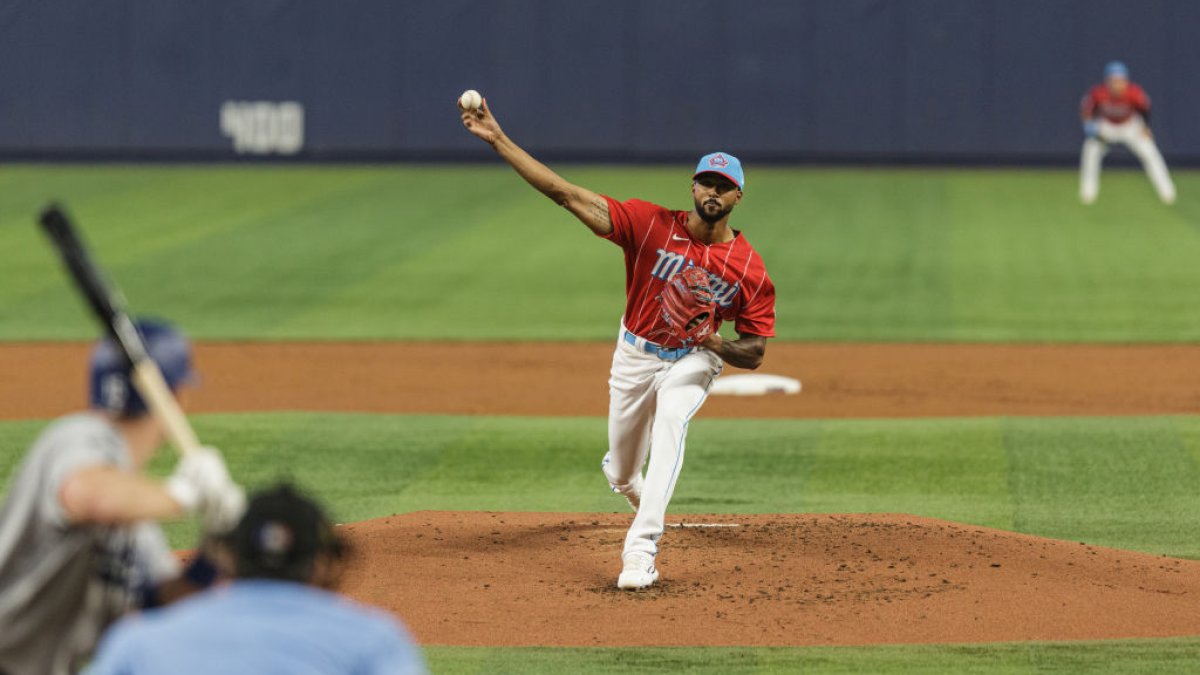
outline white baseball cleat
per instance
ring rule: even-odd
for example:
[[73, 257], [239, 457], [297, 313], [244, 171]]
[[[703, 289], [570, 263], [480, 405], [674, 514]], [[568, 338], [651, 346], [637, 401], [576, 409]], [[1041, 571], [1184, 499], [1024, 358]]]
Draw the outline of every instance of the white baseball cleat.
[[618, 588], [625, 590], [637, 590], [649, 587], [660, 577], [654, 563], [654, 557], [648, 554], [640, 552], [634, 552], [625, 555], [623, 568], [618, 580]]

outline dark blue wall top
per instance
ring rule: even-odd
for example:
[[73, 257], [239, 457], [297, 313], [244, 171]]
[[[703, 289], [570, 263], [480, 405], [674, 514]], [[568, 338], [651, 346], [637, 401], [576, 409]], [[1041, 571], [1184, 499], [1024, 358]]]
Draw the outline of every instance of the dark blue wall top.
[[224, 158], [260, 154], [322, 159], [444, 159], [485, 157], [488, 150], [461, 130], [453, 101], [467, 87], [482, 90], [509, 134], [536, 152], [559, 158], [640, 160], [692, 157], [704, 150], [722, 148], [762, 160], [996, 161], [1005, 162], [1074, 161], [1081, 139], [1076, 106], [1109, 59], [1122, 58], [1154, 99], [1154, 128], [1170, 161], [1200, 162], [1200, 38], [1200, 2], [1191, 0], [827, 0], [392, 0], [5, 0], [0, 3], [0, 155], [11, 157], [113, 157]]

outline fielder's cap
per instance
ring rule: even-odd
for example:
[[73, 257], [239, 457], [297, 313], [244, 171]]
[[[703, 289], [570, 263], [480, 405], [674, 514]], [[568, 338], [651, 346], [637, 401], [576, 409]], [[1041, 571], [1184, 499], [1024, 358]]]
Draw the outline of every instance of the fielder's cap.
[[715, 152], [704, 156], [700, 159], [695, 172], [693, 178], [705, 173], [714, 173], [722, 176], [735, 183], [740, 190], [744, 190], [745, 178], [740, 160], [733, 155], [723, 152]]
[[1104, 73], [1105, 79], [1113, 77], [1119, 77], [1128, 79], [1129, 74], [1128, 69], [1124, 63], [1120, 61], [1112, 61], [1105, 66]]
[[256, 493], [249, 499], [247, 509], [240, 522], [229, 535], [229, 544], [236, 558], [236, 577], [241, 578], [264, 578], [288, 580], [304, 583], [310, 581], [314, 562], [319, 554], [328, 553], [340, 558], [344, 547], [336, 535], [332, 525], [320, 505], [289, 484], [285, 483]]
[[[147, 412], [146, 403], [133, 385], [131, 378], [131, 363], [110, 335], [96, 345], [91, 355], [89, 373], [89, 403], [91, 407], [102, 409], [128, 417], [141, 415]], [[168, 386], [173, 391], [194, 379], [191, 346], [186, 337], [177, 329], [165, 322], [153, 319], [139, 319], [135, 324], [150, 357], [158, 365]]]

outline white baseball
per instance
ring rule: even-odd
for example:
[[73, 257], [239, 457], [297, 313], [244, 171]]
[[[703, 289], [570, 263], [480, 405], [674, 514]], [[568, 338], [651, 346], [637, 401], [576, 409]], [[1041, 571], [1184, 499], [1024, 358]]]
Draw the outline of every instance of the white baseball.
[[465, 110], [475, 110], [480, 108], [482, 103], [482, 97], [478, 91], [471, 89], [466, 91], [460, 96], [459, 101], [460, 106]]

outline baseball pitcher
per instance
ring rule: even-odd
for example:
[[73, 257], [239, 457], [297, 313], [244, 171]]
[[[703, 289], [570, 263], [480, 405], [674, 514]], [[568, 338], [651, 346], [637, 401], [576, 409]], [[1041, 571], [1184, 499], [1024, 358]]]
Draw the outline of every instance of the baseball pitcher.
[[1173, 204], [1176, 198], [1176, 190], [1149, 126], [1150, 112], [1150, 98], [1142, 88], [1129, 80], [1128, 68], [1121, 62], [1115, 61], [1107, 64], [1104, 73], [1106, 82], [1094, 86], [1084, 97], [1081, 104], [1081, 116], [1085, 138], [1081, 154], [1080, 183], [1080, 199], [1083, 204], [1094, 204], [1099, 192], [1099, 177], [1102, 161], [1110, 145], [1116, 143], [1124, 144], [1137, 156], [1162, 202], [1166, 204]]
[[[153, 522], [195, 513], [201, 516], [207, 531], [220, 532], [235, 524], [244, 503], [243, 491], [231, 480], [219, 452], [207, 447], [182, 459], [166, 482], [146, 477], [141, 470], [164, 440], [163, 427], [131, 384], [130, 364], [112, 339], [101, 342], [93, 352], [90, 365], [90, 400], [94, 410], [61, 418], [49, 426], [36, 441], [12, 479], [0, 513], [0, 673], [11, 675], [30, 673], [62, 674], [76, 671], [94, 647], [102, 630], [131, 608], [168, 601], [213, 581], [216, 569], [202, 564], [203, 556], [182, 575], [160, 528]], [[138, 325], [150, 355], [174, 392], [192, 377], [190, 346], [182, 334], [164, 323], [142, 321]]]
[[[673, 210], [635, 199], [622, 202], [568, 182], [526, 152], [504, 134], [484, 99], [478, 108], [459, 107], [464, 127], [492, 147], [526, 182], [574, 215], [595, 234], [621, 247], [625, 254], [627, 303], [617, 338], [610, 377], [609, 446], [601, 467], [613, 491], [624, 496], [637, 514], [625, 539], [619, 589], [641, 589], [652, 585], [659, 577], [655, 562], [667, 507], [682, 468], [687, 428], [726, 363], [742, 368], [756, 369], [763, 360], [767, 339], [774, 336], [775, 291], [762, 260], [740, 231], [730, 228], [730, 214], [742, 198], [746, 180], [738, 158], [720, 151], [702, 157], [692, 178], [692, 211]], [[733, 321], [740, 338], [727, 340], [716, 331], [723, 321]]]

